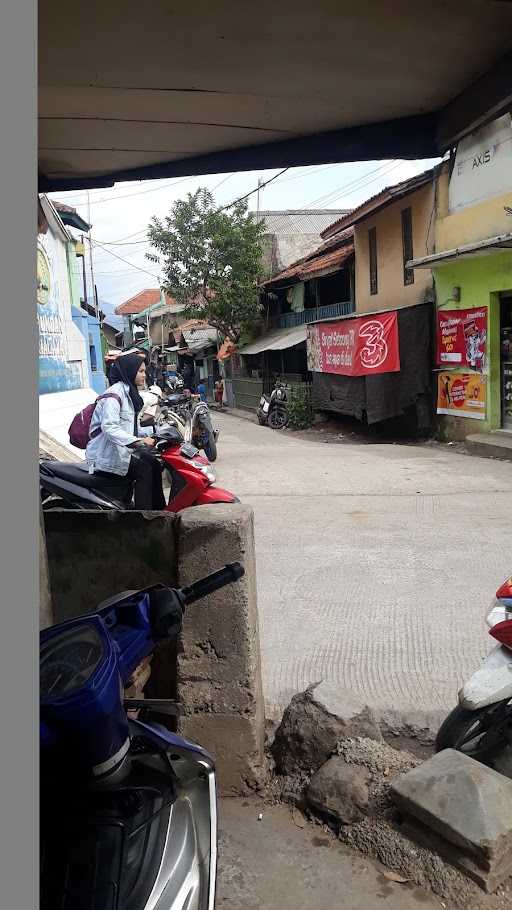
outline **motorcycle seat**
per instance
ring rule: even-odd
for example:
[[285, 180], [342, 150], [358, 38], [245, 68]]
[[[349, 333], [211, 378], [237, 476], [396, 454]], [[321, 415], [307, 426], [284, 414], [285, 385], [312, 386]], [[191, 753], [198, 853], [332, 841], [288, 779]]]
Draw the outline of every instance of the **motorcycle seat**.
[[125, 490], [129, 483], [125, 477], [111, 474], [107, 477], [98, 473], [90, 474], [87, 466], [73, 463], [67, 463], [48, 461], [42, 463], [42, 467], [46, 469], [45, 473], [49, 472], [55, 476], [85, 488], [92, 489], [98, 489], [101, 487], [117, 488], [121, 491]]

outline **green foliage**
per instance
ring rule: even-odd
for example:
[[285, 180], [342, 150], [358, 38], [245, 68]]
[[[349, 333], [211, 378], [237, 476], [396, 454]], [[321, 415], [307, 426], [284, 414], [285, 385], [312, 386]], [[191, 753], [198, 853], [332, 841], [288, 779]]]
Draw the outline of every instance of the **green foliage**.
[[238, 342], [242, 333], [251, 331], [259, 319], [260, 311], [257, 286], [257, 280], [261, 270], [263, 224], [255, 221], [245, 202], [238, 203], [225, 212], [216, 208], [213, 196], [207, 189], [202, 188], [173, 204], [170, 214], [163, 220], [153, 217], [148, 228], [148, 237], [156, 252], [147, 254], [147, 258], [161, 265], [164, 277], [163, 288], [179, 302], [185, 304], [187, 317], [203, 319], [233, 341]]
[[288, 394], [289, 426], [293, 429], [299, 430], [309, 428], [313, 422], [313, 414], [311, 386], [305, 383], [303, 385], [297, 386], [293, 386]]

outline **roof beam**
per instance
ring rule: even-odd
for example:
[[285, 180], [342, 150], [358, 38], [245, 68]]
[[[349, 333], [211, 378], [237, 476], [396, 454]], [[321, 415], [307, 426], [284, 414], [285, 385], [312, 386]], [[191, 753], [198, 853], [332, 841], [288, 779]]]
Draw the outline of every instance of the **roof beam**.
[[484, 74], [448, 104], [438, 115], [437, 141], [442, 152], [455, 145], [457, 141], [494, 119], [508, 112], [512, 107], [512, 53], [508, 53], [490, 70]]
[[233, 172], [345, 162], [399, 158], [410, 159], [435, 157], [439, 154], [436, 139], [436, 118], [432, 113], [319, 133], [281, 141], [223, 151], [145, 166], [98, 177], [51, 178], [41, 174], [39, 180], [39, 192], [52, 192], [112, 186], [119, 181], [152, 179]]

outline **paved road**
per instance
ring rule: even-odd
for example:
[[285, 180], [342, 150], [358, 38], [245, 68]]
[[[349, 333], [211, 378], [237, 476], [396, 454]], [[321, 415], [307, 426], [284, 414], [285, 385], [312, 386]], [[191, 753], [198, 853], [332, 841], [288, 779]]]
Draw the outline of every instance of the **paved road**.
[[327, 444], [318, 433], [306, 439], [269, 430], [230, 415], [220, 415], [219, 459], [216, 466], [219, 481], [253, 506], [255, 514], [263, 683], [268, 712], [277, 714], [295, 692], [324, 677], [358, 692], [380, 711], [418, 712], [433, 722], [453, 704], [461, 682], [476, 668], [491, 642], [482, 625], [485, 609], [497, 586], [512, 569], [511, 534], [512, 500], [512, 464], [455, 453], [448, 446], [351, 443]]

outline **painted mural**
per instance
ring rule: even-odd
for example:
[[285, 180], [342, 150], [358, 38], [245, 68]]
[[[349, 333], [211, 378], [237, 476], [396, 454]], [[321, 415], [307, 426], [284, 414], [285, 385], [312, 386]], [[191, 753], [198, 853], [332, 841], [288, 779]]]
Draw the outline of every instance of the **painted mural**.
[[69, 301], [63, 276], [67, 279], [66, 247], [49, 230], [45, 236], [38, 241], [37, 250], [37, 315], [39, 334], [39, 394], [44, 394], [78, 389], [83, 386], [82, 367], [81, 359], [74, 360], [70, 358], [68, 339], [68, 325], [71, 318]]

